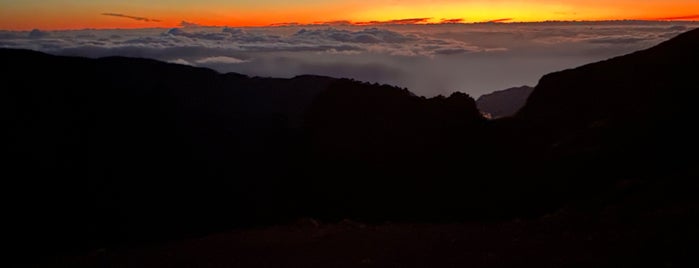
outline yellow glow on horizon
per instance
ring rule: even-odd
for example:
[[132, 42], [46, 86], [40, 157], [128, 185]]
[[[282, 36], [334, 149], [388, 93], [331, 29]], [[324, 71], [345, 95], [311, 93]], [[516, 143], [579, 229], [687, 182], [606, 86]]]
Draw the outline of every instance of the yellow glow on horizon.
[[510, 19], [514, 22], [532, 22], [556, 20], [566, 21], [583, 20], [653, 20], [665, 18], [687, 16], [689, 11], [694, 10], [695, 20], [699, 20], [699, 1], [680, 5], [661, 5], [639, 2], [634, 2], [631, 8], [629, 3], [612, 3], [604, 5], [589, 5], [569, 3], [513, 1], [509, 2], [486, 2], [480, 1], [467, 3], [455, 3], [447, 5], [432, 5], [428, 4], [410, 5], [394, 5], [363, 10], [352, 16], [359, 21], [385, 21], [400, 18], [430, 18], [429, 22], [438, 23], [443, 19], [461, 19], [465, 22], [483, 22], [501, 19]]
[[360, 12], [356, 17], [359, 21], [367, 21], [376, 20], [383, 21], [398, 18], [430, 18], [430, 22], [439, 22], [443, 19], [456, 18], [462, 19], [466, 22], [481, 22], [508, 18], [517, 21], [539, 21], [557, 19], [554, 17], [567, 17], [562, 15], [554, 16], [558, 10], [564, 10], [560, 6], [552, 5], [539, 5], [534, 8], [530, 5], [524, 4], [515, 4], [503, 6], [499, 6], [495, 9], [492, 5], [464, 4], [455, 4], [448, 6], [395, 6], [379, 9], [373, 9]]

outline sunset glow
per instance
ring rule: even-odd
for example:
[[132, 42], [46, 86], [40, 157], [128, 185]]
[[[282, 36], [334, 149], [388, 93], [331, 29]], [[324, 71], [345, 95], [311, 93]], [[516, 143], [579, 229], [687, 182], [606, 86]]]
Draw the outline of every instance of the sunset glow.
[[195, 1], [180, 0], [124, 1], [111, 0], [99, 1], [65, 0], [1, 0], [0, 5], [0, 29], [12, 30], [47, 29], [118, 28], [175, 27], [184, 21], [201, 25], [264, 26], [289, 23], [312, 24], [340, 21], [354, 23], [381, 22], [406, 19], [423, 18], [419, 23], [462, 22], [524, 22], [554, 20], [699, 20], [699, 0], [624, 0], [611, 2], [599, 0], [476, 0], [466, 1], [444, 0], [408, 0], [404, 1], [378, 0], [368, 3], [343, 0], [302, 0], [293, 2], [277, 0], [253, 1], [244, 0], [238, 1], [209, 0]]

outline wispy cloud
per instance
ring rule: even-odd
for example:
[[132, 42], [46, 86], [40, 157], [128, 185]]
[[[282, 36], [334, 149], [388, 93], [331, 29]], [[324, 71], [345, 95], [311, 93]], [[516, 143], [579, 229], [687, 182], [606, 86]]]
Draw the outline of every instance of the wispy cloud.
[[461, 18], [448, 19], [444, 18], [446, 19], [441, 19], [441, 23], [449, 24], [452, 23], [463, 23], [465, 19]]
[[399, 19], [383, 21], [377, 21], [359, 22], [354, 23], [357, 25], [385, 25], [406, 24], [415, 24], [426, 23], [432, 18], [408, 18], [406, 19]]
[[118, 17], [131, 19], [139, 21], [150, 22], [161, 22], [161, 20], [144, 17], [133, 16], [124, 14], [116, 13], [103, 13], [100, 15], [109, 16]]
[[354, 24], [351, 21], [347, 20], [334, 20], [336, 21], [332, 21], [318, 22], [314, 24], [318, 24], [323, 25], [338, 26], [346, 26]]
[[203, 64], [236, 64], [248, 62], [247, 60], [244, 60], [232, 57], [224, 56], [215, 56], [213, 57], [209, 57], [197, 60], [196, 63]]
[[694, 15], [679, 16], [673, 17], [656, 18], [653, 20], [699, 20], [699, 14], [696, 14]]
[[500, 18], [502, 19], [498, 19], [487, 21], [490, 23], [494, 23], [505, 22], [513, 20], [513, 18]]
[[297, 26], [301, 25], [300, 23], [296, 22], [282, 22], [278, 23], [273, 23], [268, 26], [270, 26], [274, 27], [289, 26]]

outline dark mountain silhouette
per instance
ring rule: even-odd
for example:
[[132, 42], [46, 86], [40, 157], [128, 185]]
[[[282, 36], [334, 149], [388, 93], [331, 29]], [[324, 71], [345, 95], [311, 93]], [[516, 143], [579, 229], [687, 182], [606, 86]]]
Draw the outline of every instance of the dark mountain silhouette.
[[288, 79], [251, 78], [235, 74], [218, 74], [211, 70], [164, 63], [151, 60], [120, 58], [90, 59], [52, 56], [30, 51], [2, 49], [0, 53], [6, 80], [1, 94], [3, 114], [5, 172], [13, 200], [25, 200], [12, 214], [13, 235], [33, 248], [40, 241], [49, 247], [61, 245], [65, 248], [95, 246], [106, 243], [140, 240], [264, 221], [265, 217], [283, 218], [285, 207], [258, 215], [262, 207], [272, 207], [266, 199], [283, 200], [288, 194], [281, 185], [293, 163], [281, 160], [289, 159], [299, 136], [304, 111], [316, 95], [337, 80], [325, 77], [305, 76]]
[[[211, 70], [147, 60], [116, 57], [97, 59], [53, 56], [33, 51], [2, 49], [0, 55], [7, 77], [1, 94], [5, 132], [3, 157], [7, 159], [5, 171], [13, 192], [10, 199], [27, 200], [13, 212], [17, 238], [31, 245], [40, 240], [49, 246], [69, 242], [64, 248], [135, 242], [226, 228], [284, 221], [307, 215], [332, 218], [353, 215], [364, 218], [413, 217], [410, 205], [417, 202], [412, 194], [429, 185], [437, 185], [445, 180], [425, 180], [417, 175], [445, 174], [456, 166], [443, 164], [471, 158], [461, 150], [473, 143], [470, 128], [485, 123], [477, 111], [473, 99], [463, 94], [428, 99], [412, 95], [406, 89], [317, 76], [302, 76], [291, 79], [253, 78], [237, 74], [219, 74]], [[430, 200], [421, 204], [425, 213], [435, 204], [449, 200]]]
[[[697, 150], [696, 130], [691, 123], [698, 114], [691, 103], [697, 97], [696, 84], [692, 74], [699, 70], [694, 62], [699, 59], [699, 54], [692, 48], [699, 46], [699, 30], [692, 30], [655, 47], [623, 56], [544, 76], [528, 99], [526, 104], [515, 116], [494, 121], [488, 135], [500, 162], [506, 168], [494, 171], [490, 176], [497, 177], [515, 176], [528, 182], [522, 188], [537, 187], [542, 193], [550, 193], [548, 204], [557, 200], [590, 208], [616, 202], [620, 199], [617, 185], [635, 184], [655, 185], [646, 193], [649, 200], [658, 198], [684, 202], [689, 198], [683, 189], [696, 189], [697, 171], [689, 154]], [[514, 174], [508, 172], [509, 168], [517, 170]]]
[[628, 177], [664, 177], [669, 172], [684, 172], [695, 164], [685, 156], [697, 150], [697, 131], [690, 122], [694, 121], [698, 113], [693, 104], [699, 94], [694, 74], [699, 73], [699, 51], [693, 48], [699, 47], [699, 30], [692, 30], [650, 49], [565, 71], [549, 74], [543, 77], [526, 104], [517, 115], [517, 119], [539, 128], [536, 135], [546, 138], [546, 144], [557, 158], [578, 157], [585, 155], [587, 166], [612, 168]]
[[[692, 30], [652, 48], [600, 62], [586, 65], [581, 67], [545, 75], [537, 86], [526, 105], [519, 114], [520, 117], [566, 128], [582, 123], [587, 123], [611, 117], [628, 117], [658, 112], [664, 115], [681, 115], [692, 111], [681, 111], [677, 109], [687, 109], [686, 105], [695, 95], [696, 84], [691, 75], [696, 72], [698, 67], [692, 63], [699, 57], [699, 52], [693, 49], [699, 42], [699, 30]], [[670, 107], [677, 107], [673, 109], [663, 110]]]
[[518, 110], [524, 106], [529, 95], [533, 92], [534, 88], [527, 86], [523, 86], [519, 87], [515, 87], [486, 94], [479, 97], [476, 102], [479, 110], [488, 117], [494, 119], [511, 116], [517, 113]]
[[[391, 218], [396, 219], [423, 217], [452, 217], [457, 215], [447, 212], [474, 205], [466, 200], [476, 198], [456, 191], [471, 183], [462, 170], [480, 157], [476, 152], [481, 146], [478, 141], [485, 123], [475, 106], [475, 101], [466, 94], [455, 93], [448, 97], [437, 97], [429, 99], [415, 96], [406, 90], [388, 86], [380, 86], [342, 81], [326, 92], [321, 93], [309, 110], [306, 127], [313, 163], [319, 166], [313, 172], [313, 188], [319, 198], [314, 207], [324, 203], [326, 210], [314, 215], [333, 215], [337, 217], [355, 217], [367, 220]], [[424, 191], [432, 191], [427, 195]]]
[[[258, 78], [148, 60], [116, 57], [93, 59], [54, 56], [26, 50], [0, 49], [5, 80], [0, 96], [3, 137], [3, 176], [12, 206], [4, 215], [8, 223], [6, 240], [18, 252], [31, 255], [131, 245], [204, 234], [227, 229], [289, 222], [305, 216], [333, 222], [347, 217], [373, 223], [388, 221], [435, 222], [508, 220], [519, 216], [534, 219], [562, 210], [576, 210], [590, 218], [604, 218], [603, 226], [612, 226], [642, 240], [611, 241], [620, 245], [635, 244], [633, 255], [647, 256], [660, 266], [667, 258], [681, 263], [694, 258], [687, 249], [696, 242], [697, 170], [691, 155], [697, 150], [694, 103], [698, 94], [694, 76], [699, 72], [699, 30], [693, 30], [648, 50], [544, 76], [519, 113], [497, 120], [485, 120], [470, 96], [460, 93], [432, 98], [417, 97], [404, 88], [316, 76], [302, 76], [289, 79]], [[652, 221], [640, 229], [632, 221]]]

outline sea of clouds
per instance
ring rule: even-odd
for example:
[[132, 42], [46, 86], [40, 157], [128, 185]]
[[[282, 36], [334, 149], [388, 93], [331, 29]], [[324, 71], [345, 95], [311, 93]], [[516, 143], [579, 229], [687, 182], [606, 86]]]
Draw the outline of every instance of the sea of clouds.
[[225, 27], [203, 27], [183, 22], [183, 27], [168, 29], [128, 29], [52, 31], [0, 31], [0, 47], [33, 49], [53, 54], [91, 57], [120, 56], [152, 58], [175, 63], [211, 68], [221, 72], [235, 72], [253, 76], [278, 77], [291, 77], [303, 74], [312, 74], [352, 78], [365, 81], [391, 84], [407, 88], [418, 95], [431, 96], [459, 91], [475, 96], [519, 85], [535, 85], [540, 77], [544, 74], [601, 60], [650, 47], [688, 30], [699, 27], [699, 23], [683, 22], [614, 22], [574, 23], [552, 22], [547, 23], [402, 25], [303, 25], [235, 28]]

